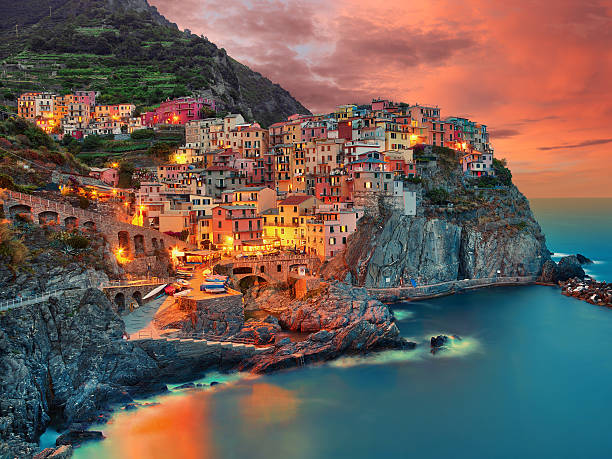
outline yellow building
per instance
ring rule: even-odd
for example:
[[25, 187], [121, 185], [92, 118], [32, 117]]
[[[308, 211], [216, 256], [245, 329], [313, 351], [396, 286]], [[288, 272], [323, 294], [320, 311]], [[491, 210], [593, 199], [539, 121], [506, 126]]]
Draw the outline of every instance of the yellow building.
[[355, 105], [348, 104], [350, 105], [341, 105], [337, 107], [334, 113], [335, 118], [338, 120], [345, 120], [349, 119], [353, 117], [353, 111], [358, 107]]
[[316, 206], [316, 197], [307, 195], [294, 195], [288, 197], [279, 203], [277, 209], [270, 209], [262, 214], [264, 218], [264, 240], [277, 241], [277, 245], [289, 248], [304, 249], [306, 245], [306, 221], [314, 215], [314, 210]]

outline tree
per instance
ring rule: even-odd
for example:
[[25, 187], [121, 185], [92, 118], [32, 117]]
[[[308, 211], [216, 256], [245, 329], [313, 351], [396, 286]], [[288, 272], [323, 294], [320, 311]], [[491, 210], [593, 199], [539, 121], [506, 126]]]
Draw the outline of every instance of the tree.
[[99, 136], [95, 135], [89, 135], [84, 139], [82, 147], [83, 151], [93, 151], [99, 148], [102, 144], [102, 140]]
[[501, 159], [493, 158], [493, 168], [499, 183], [502, 185], [508, 186], [512, 185], [512, 174], [510, 170], [506, 167], [507, 163], [506, 159]]

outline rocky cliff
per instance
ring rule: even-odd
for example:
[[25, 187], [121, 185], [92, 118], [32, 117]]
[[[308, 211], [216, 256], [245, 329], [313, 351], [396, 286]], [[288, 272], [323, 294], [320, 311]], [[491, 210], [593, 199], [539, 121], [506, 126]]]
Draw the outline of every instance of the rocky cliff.
[[10, 454], [25, 458], [34, 450], [38, 435], [53, 421], [65, 426], [77, 423], [95, 421], [101, 410], [108, 409], [112, 404], [132, 401], [127, 389], [139, 392], [144, 382], [157, 372], [156, 362], [140, 348], [120, 339], [125, 327], [106, 298], [98, 289], [68, 291], [41, 303], [14, 309], [0, 314], [0, 434], [3, 441], [0, 456], [5, 457]]
[[[381, 202], [377, 211], [363, 217], [358, 226], [357, 232], [350, 237], [346, 251], [330, 263], [323, 271], [326, 276], [344, 279], [349, 274], [354, 283], [371, 288], [410, 286], [412, 278], [420, 285], [465, 279], [485, 278], [498, 276], [524, 276], [539, 275], [543, 265], [550, 257], [543, 234], [529, 207], [529, 202], [514, 185], [483, 190], [477, 190], [467, 185], [458, 170], [438, 169], [424, 176], [423, 184], [412, 187], [417, 191], [419, 204], [417, 216], [405, 216]], [[448, 195], [448, 202], [434, 204], [430, 198], [432, 189], [443, 189]]]

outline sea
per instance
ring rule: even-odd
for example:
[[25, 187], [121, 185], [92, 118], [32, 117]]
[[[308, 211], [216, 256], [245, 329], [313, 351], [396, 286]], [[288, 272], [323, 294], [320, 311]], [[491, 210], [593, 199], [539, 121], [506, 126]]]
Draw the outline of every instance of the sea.
[[[612, 457], [612, 438], [609, 421], [612, 408], [612, 310], [560, 295], [559, 289], [542, 285], [483, 289], [427, 301], [392, 304], [402, 335], [423, 345], [412, 351], [389, 351], [261, 376], [209, 373], [200, 382], [204, 388], [182, 389], [172, 386], [168, 394], [141, 402], [149, 405], [130, 411], [119, 410], [108, 424], [96, 427], [107, 437], [104, 441], [85, 445], [76, 450], [75, 458], [432, 458], [575, 458]], [[556, 259], [566, 254], [581, 253], [595, 262], [586, 269], [597, 280], [612, 280], [612, 199], [534, 199], [531, 206], [547, 237], [548, 246]], [[430, 336], [440, 334], [455, 336], [447, 350], [432, 354], [427, 344]]]

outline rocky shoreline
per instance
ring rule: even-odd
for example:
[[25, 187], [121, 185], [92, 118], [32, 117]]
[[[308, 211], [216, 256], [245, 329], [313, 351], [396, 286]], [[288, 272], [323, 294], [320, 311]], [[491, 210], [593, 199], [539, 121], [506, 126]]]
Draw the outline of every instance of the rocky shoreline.
[[[52, 423], [68, 433], [63, 441], [70, 443], [70, 438], [78, 439], [93, 424], [107, 421], [116, 408], [133, 406], [135, 397], [149, 396], [165, 392], [167, 383], [191, 381], [211, 370], [263, 373], [329, 360], [342, 355], [361, 354], [384, 349], [411, 349], [416, 345], [401, 338], [388, 307], [369, 296], [364, 289], [355, 289], [345, 284], [335, 283], [325, 287], [314, 297], [299, 301], [291, 300], [287, 293], [275, 292], [260, 298], [279, 314], [278, 322], [273, 319], [248, 321], [242, 332], [255, 334], [268, 343], [282, 329], [308, 331], [309, 337], [297, 343], [285, 337], [261, 352], [254, 353], [245, 349], [206, 348], [204, 352], [166, 340], [127, 341], [123, 339], [124, 324], [102, 292], [95, 289], [83, 289], [66, 292], [41, 303], [14, 309], [0, 315], [0, 402], [0, 457], [31, 457], [36, 453], [38, 437]], [[58, 448], [38, 457], [69, 457], [70, 446], [58, 444]]]
[[583, 280], [579, 278], [572, 278], [567, 281], [562, 283], [561, 282], [562, 294], [582, 300], [594, 305], [612, 307], [612, 284], [605, 282], [598, 282], [592, 279]]

